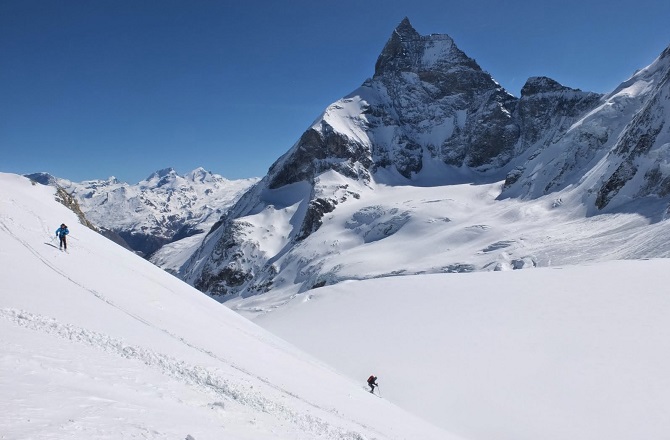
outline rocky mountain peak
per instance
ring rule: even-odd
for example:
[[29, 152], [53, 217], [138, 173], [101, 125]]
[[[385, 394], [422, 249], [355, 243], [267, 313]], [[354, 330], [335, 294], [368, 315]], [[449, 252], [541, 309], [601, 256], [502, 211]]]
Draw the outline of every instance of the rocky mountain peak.
[[547, 77], [542, 76], [540, 77], [532, 77], [527, 80], [521, 90], [521, 96], [525, 97], [542, 93], [546, 93], [566, 91], [574, 91], [576, 90], [564, 86], [552, 79]]
[[479, 69], [478, 65], [457, 48], [453, 40], [447, 34], [436, 34], [425, 36], [420, 35], [412, 26], [407, 17], [394, 30], [379, 56], [375, 66], [375, 77], [406, 71], [418, 72], [438, 68], [447, 68], [459, 65], [463, 65]]
[[518, 129], [512, 118], [517, 99], [507, 92], [486, 72], [459, 49], [447, 34], [420, 35], [405, 18], [391, 35], [377, 62], [375, 76], [365, 81], [360, 88], [328, 107], [322, 116], [304, 133], [296, 144], [269, 169], [267, 181], [271, 190], [302, 181], [313, 182], [315, 177], [324, 171], [332, 170], [350, 178], [368, 180], [380, 168], [392, 169], [409, 179], [421, 171], [426, 160], [434, 160], [455, 166], [482, 167], [498, 167], [508, 162], [513, 153], [512, 149], [519, 136]]
[[[453, 172], [466, 173], [478, 179], [499, 179], [506, 175], [501, 197], [537, 197], [579, 184], [600, 210], [616, 198], [657, 196], [670, 198], [668, 114], [669, 50], [649, 67], [641, 70], [608, 97], [567, 87], [552, 79], [540, 76], [528, 79], [519, 98], [514, 97], [458, 48], [449, 35], [419, 35], [406, 18], [395, 28], [377, 60], [374, 75], [351, 93], [327, 107], [290, 150], [272, 165], [266, 177], [251, 189], [222, 217], [190, 260], [180, 268], [180, 276], [210, 295], [255, 295], [285, 282], [306, 289], [330, 283], [339, 276], [324, 263], [340, 244], [319, 241], [322, 230], [344, 224], [353, 232], [387, 215], [388, 219], [356, 239], [366, 243], [385, 237], [404, 225], [411, 215], [370, 205], [344, 223], [335, 218], [365, 204], [364, 198], [376, 184], [407, 185], [449, 181]], [[585, 179], [583, 174], [605, 157], [612, 163]], [[655, 160], [642, 160], [651, 151]]]
[[394, 31], [394, 34], [396, 34], [402, 39], [407, 41], [412, 39], [416, 39], [420, 38], [420, 34], [413, 28], [408, 17], [405, 17], [397, 27]]

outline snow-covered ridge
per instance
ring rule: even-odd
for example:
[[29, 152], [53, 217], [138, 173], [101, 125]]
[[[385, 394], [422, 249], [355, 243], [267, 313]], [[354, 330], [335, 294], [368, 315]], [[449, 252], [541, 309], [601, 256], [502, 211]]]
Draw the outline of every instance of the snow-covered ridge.
[[[589, 214], [631, 209], [627, 207], [647, 199], [651, 204], [664, 199], [670, 194], [670, 176], [667, 165], [670, 161], [666, 145], [670, 144], [670, 124], [668, 124], [670, 88], [670, 46], [651, 64], [638, 72], [600, 100], [593, 108], [585, 112], [566, 129], [547, 133], [542, 142], [533, 146], [526, 162], [520, 161], [518, 166], [507, 178], [503, 197], [529, 197], [534, 198], [569, 188], [575, 197], [580, 197]], [[665, 216], [663, 209], [651, 216], [657, 219]]]

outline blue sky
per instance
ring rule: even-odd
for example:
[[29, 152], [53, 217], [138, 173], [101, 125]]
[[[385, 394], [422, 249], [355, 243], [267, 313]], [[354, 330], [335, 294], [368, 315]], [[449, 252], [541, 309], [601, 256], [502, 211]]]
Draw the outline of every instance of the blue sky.
[[420, 34], [444, 33], [516, 97], [528, 76], [546, 75], [569, 87], [608, 93], [637, 70], [651, 63], [670, 43], [670, 4], [667, 0], [607, 1], [526, 1], [462, 0], [457, 2], [432, 0], [245, 1], [99, 0], [94, 1], [0, 0], [0, 171], [17, 173], [44, 172], [77, 181], [113, 176], [134, 184], [160, 168], [172, 167], [182, 174], [200, 166], [231, 179], [263, 176], [271, 164], [290, 147], [329, 104], [352, 91], [373, 74], [375, 61], [394, 28], [407, 16]]

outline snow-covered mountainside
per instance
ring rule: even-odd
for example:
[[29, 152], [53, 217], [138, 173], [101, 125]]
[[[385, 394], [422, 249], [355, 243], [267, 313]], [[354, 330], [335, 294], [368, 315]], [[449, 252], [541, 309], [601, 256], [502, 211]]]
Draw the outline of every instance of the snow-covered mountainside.
[[171, 260], [174, 248], [181, 249], [196, 246], [212, 226], [241, 195], [259, 179], [230, 180], [200, 168], [194, 170], [182, 176], [177, 174], [173, 168], [156, 171], [146, 179], [134, 185], [119, 181], [113, 177], [106, 180], [95, 180], [78, 183], [40, 173], [26, 176], [41, 183], [59, 186], [76, 198], [86, 217], [96, 226], [121, 237], [130, 248], [143, 255], [152, 256], [155, 263], [167, 269], [181, 265]]
[[[365, 377], [350, 379], [264, 330], [162, 270], [78, 223], [77, 216], [54, 200], [55, 188], [33, 184], [24, 177], [0, 173], [0, 265], [2, 269], [0, 304], [0, 437], [10, 439], [178, 439], [199, 440], [222, 438], [233, 440], [313, 439], [346, 440], [457, 439], [449, 433], [411, 415], [390, 402], [369, 394], [364, 388]], [[54, 241], [54, 231], [62, 221], [70, 226], [68, 253], [60, 251]]]
[[668, 160], [668, 50], [612, 93], [605, 96], [566, 87], [547, 77], [529, 78], [519, 99], [508, 93], [445, 35], [420, 36], [406, 18], [393, 33], [378, 59], [374, 76], [351, 94], [329, 106], [288, 152], [278, 159], [260, 183], [249, 190], [224, 216], [220, 223], [178, 273], [197, 288], [243, 310], [269, 310], [298, 292], [347, 280], [411, 274], [513, 269], [619, 258], [669, 257], [665, 230], [658, 221], [664, 220], [670, 200], [666, 175]]
[[589, 213], [626, 209], [635, 211], [636, 207], [626, 208], [626, 204], [647, 199], [667, 198], [670, 192], [670, 46], [651, 65], [641, 70], [611, 93], [601, 99], [597, 106], [563, 129], [555, 131], [543, 144], [535, 145], [530, 157], [507, 176], [502, 197], [535, 197], [576, 186]]

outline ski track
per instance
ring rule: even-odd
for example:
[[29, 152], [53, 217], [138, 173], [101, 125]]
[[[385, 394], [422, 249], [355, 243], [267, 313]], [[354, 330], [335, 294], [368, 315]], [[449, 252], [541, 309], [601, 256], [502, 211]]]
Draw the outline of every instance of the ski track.
[[[191, 386], [196, 386], [219, 397], [226, 398], [251, 408], [291, 422], [301, 429], [329, 439], [346, 440], [367, 440], [365, 436], [357, 432], [343, 430], [316, 416], [296, 412], [282, 404], [264, 397], [260, 393], [243, 389], [200, 366], [194, 365], [142, 347], [125, 344], [122, 340], [96, 332], [59, 322], [55, 319], [10, 308], [0, 309], [0, 317], [22, 327], [54, 335], [67, 340], [88, 345], [104, 351], [116, 354], [125, 359], [137, 360], [167, 375]], [[17, 241], [50, 269], [80, 288], [89, 292], [98, 299], [124, 313], [143, 324], [160, 331], [177, 340], [181, 343], [262, 382], [266, 385], [286, 395], [299, 400], [316, 409], [339, 416], [335, 413], [284, 389], [207, 350], [190, 343], [185, 339], [157, 326], [116, 304], [97, 291], [74, 280], [56, 266], [32, 246], [11, 232], [4, 219], [0, 219], [0, 228]], [[348, 420], [369, 431], [374, 429], [353, 420]], [[44, 230], [48, 232], [46, 225], [42, 222]]]
[[45, 265], [59, 275], [80, 288], [93, 294], [95, 297], [109, 305], [123, 312], [133, 318], [149, 326], [153, 326], [151, 323], [113, 303], [113, 302], [109, 300], [103, 295], [95, 290], [96, 289], [89, 288], [74, 280], [44, 257], [33, 247], [28, 243], [12, 233], [10, 228], [0, 219], [0, 227], [11, 237], [20, 243], [27, 249]]

